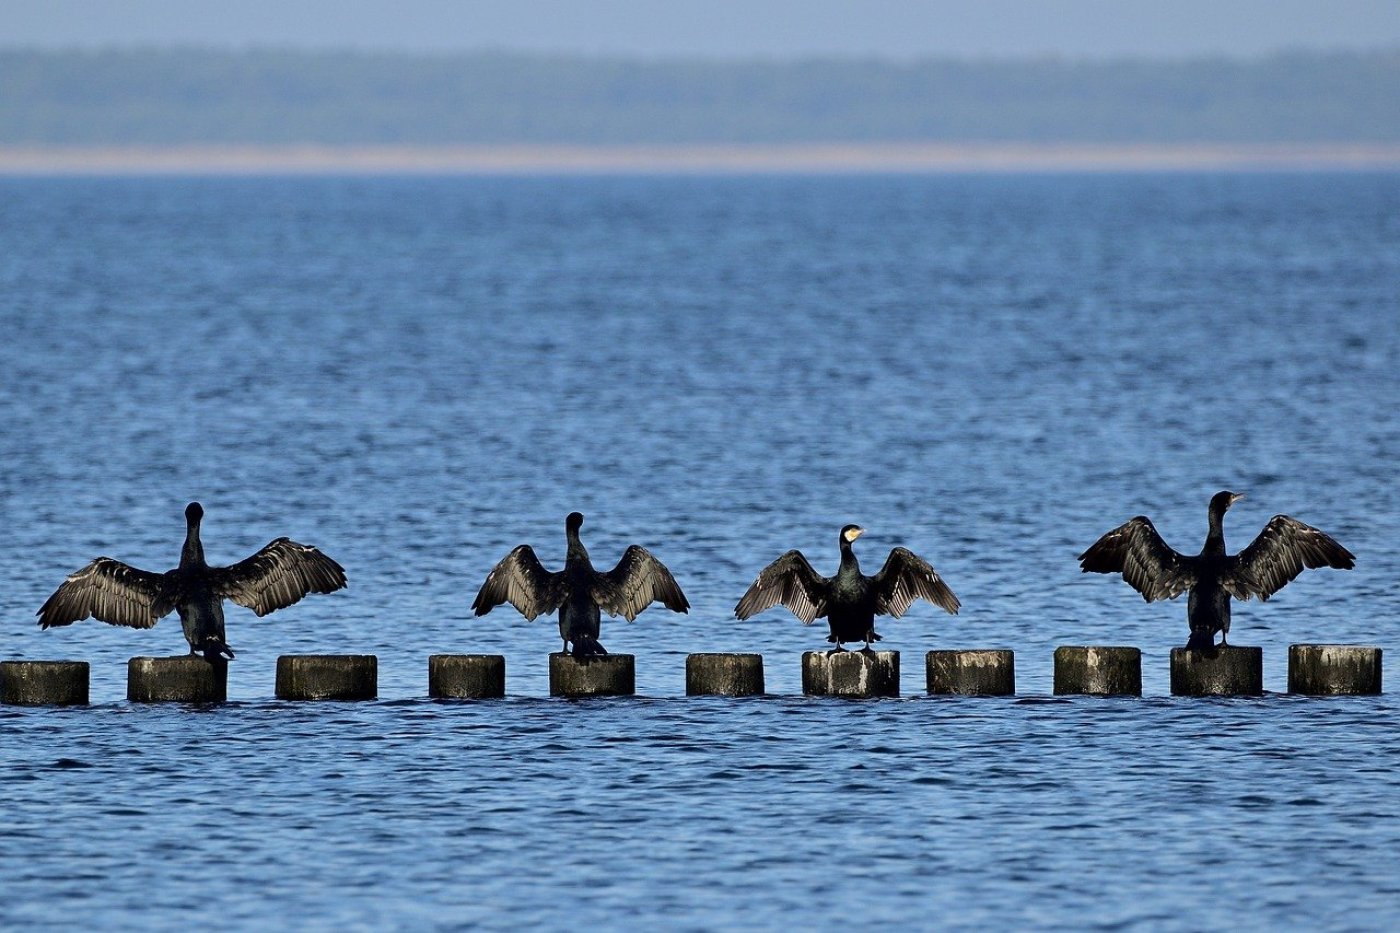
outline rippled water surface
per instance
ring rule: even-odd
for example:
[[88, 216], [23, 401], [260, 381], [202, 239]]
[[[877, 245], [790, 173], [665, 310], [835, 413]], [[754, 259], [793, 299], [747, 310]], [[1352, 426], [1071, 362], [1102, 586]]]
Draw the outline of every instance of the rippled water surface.
[[[0, 181], [0, 657], [91, 660], [93, 708], [0, 710], [0, 925], [506, 927], [1066, 926], [1387, 928], [1400, 924], [1400, 742], [1395, 699], [1286, 697], [1286, 645], [1300, 640], [1394, 645], [1400, 521], [1400, 178], [1391, 175], [1020, 178]], [[139, 708], [123, 700], [126, 658], [185, 650], [175, 618], [142, 632], [89, 622], [41, 633], [32, 614], [66, 574], [101, 553], [156, 571], [175, 565], [188, 500], [203, 502], [208, 558], [231, 563], [282, 533], [320, 546], [347, 566], [351, 588], [264, 618], [230, 607], [230, 705]], [[1144, 604], [1122, 581], [1079, 575], [1073, 557], [1106, 529], [1142, 512], [1182, 551], [1199, 548], [1209, 494], [1226, 487], [1249, 495], [1227, 517], [1227, 538], [1240, 547], [1277, 511], [1326, 528], [1359, 556], [1355, 572], [1308, 572], [1267, 604], [1238, 605], [1231, 641], [1264, 647], [1266, 698], [1205, 701], [1168, 698], [1166, 652], [1186, 639], [1184, 604]], [[842, 523], [869, 529], [856, 548], [870, 570], [898, 543], [930, 558], [964, 602], [957, 618], [923, 604], [880, 630], [904, 659], [904, 700], [848, 702], [801, 699], [797, 656], [824, 636], [777, 610], [740, 624], [730, 610], [759, 567], [792, 546], [831, 573]], [[522, 541], [557, 565], [571, 508], [597, 563], [610, 566], [628, 543], [643, 543], [672, 567], [694, 609], [604, 623], [603, 644], [637, 656], [638, 699], [547, 700], [546, 654], [558, 646], [553, 622], [468, 615], [471, 598], [494, 561]], [[279, 653], [377, 653], [380, 702], [288, 705], [270, 698]], [[1055, 644], [1134, 644], [1144, 648], [1144, 699], [1050, 698]], [[959, 647], [1015, 648], [1018, 699], [921, 698], [923, 651]], [[440, 652], [505, 653], [511, 699], [487, 704], [426, 701], [426, 656]], [[686, 653], [763, 651], [773, 698], [684, 699]]]

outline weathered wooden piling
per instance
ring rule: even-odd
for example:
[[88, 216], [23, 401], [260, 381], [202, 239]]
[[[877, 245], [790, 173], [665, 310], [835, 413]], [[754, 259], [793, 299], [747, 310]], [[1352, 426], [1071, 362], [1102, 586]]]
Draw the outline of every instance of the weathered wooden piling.
[[635, 657], [627, 654], [598, 655], [575, 659], [570, 653], [556, 652], [549, 656], [550, 696], [572, 698], [610, 696], [629, 696], [635, 693]]
[[845, 650], [841, 651], [809, 651], [802, 654], [802, 676], [803, 694], [810, 696], [834, 696], [852, 698], [895, 697], [899, 695], [899, 651], [886, 651]]
[[276, 672], [276, 698], [283, 700], [374, 700], [377, 696], [377, 657], [373, 655], [285, 655], [278, 658]]
[[0, 661], [0, 704], [27, 706], [63, 705], [87, 705], [89, 700], [90, 665], [86, 662], [71, 661]]
[[1083, 694], [1106, 696], [1121, 695], [1142, 696], [1141, 651], [1135, 647], [1103, 646], [1059, 646], [1054, 653], [1054, 695]]
[[932, 695], [1000, 696], [1015, 694], [1015, 676], [1014, 653], [1008, 649], [985, 649], [981, 650], [938, 650], [928, 652], [926, 656], [927, 693]]
[[688, 655], [686, 663], [686, 695], [715, 695], [735, 697], [741, 696], [762, 695], [765, 691], [763, 660], [761, 654], [725, 653], [697, 653]]
[[1289, 646], [1288, 689], [1290, 693], [1312, 695], [1373, 695], [1382, 693], [1382, 648], [1371, 646], [1296, 644]]
[[132, 702], [145, 703], [171, 702], [182, 703], [221, 703], [227, 701], [227, 662], [222, 660], [209, 660], [199, 655], [188, 654], [168, 657], [133, 657], [128, 662], [127, 699]]
[[428, 671], [429, 696], [433, 698], [499, 698], [505, 696], [505, 657], [500, 655], [440, 655], [429, 656]]
[[1256, 696], [1263, 693], [1262, 649], [1258, 647], [1240, 646], [1225, 646], [1217, 649], [1212, 657], [1205, 652], [1179, 648], [1171, 649], [1171, 694], [1178, 696]]

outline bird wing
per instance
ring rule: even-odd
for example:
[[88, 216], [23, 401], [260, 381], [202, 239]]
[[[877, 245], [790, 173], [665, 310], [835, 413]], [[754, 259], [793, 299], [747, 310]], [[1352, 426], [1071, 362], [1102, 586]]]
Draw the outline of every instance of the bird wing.
[[179, 595], [179, 587], [174, 576], [144, 571], [107, 557], [99, 557], [67, 578], [38, 611], [40, 628], [68, 625], [91, 616], [109, 624], [138, 628], [150, 628], [174, 609]]
[[344, 568], [314, 547], [297, 543], [280, 536], [246, 559], [230, 566], [209, 569], [209, 581], [213, 593], [252, 610], [260, 617], [294, 604], [310, 593], [328, 593], [344, 588], [347, 584]]
[[788, 609], [806, 625], [825, 615], [829, 581], [816, 572], [802, 553], [791, 549], [762, 570], [736, 606], [735, 614], [738, 619], [744, 620], [779, 603]]
[[1167, 545], [1146, 516], [1138, 516], [1104, 535], [1079, 557], [1082, 572], [1121, 573], [1124, 579], [1148, 601], [1175, 598], [1196, 583], [1196, 571], [1190, 561]]
[[1251, 544], [1235, 556], [1233, 566], [1221, 578], [1222, 585], [1237, 598], [1247, 599], [1254, 595], [1265, 601], [1306, 569], [1325, 567], [1353, 569], [1355, 556], [1327, 534], [1286, 515], [1275, 515]]
[[630, 622], [654, 601], [659, 601], [674, 612], [687, 613], [690, 605], [669, 570], [645, 548], [637, 545], [628, 546], [616, 567], [611, 571], [599, 575], [601, 584], [594, 589], [594, 597], [600, 608], [614, 616], [621, 615]]
[[508, 602], [528, 620], [532, 621], [540, 615], [554, 612], [563, 601], [562, 574], [547, 572], [529, 545], [520, 545], [514, 549], [492, 569], [475, 598], [472, 608], [477, 616], [483, 616], [495, 607]]
[[883, 567], [872, 579], [876, 597], [876, 612], [899, 618], [906, 612], [915, 599], [923, 597], [951, 614], [956, 614], [960, 606], [959, 600], [929, 563], [906, 548], [897, 547], [891, 550]]

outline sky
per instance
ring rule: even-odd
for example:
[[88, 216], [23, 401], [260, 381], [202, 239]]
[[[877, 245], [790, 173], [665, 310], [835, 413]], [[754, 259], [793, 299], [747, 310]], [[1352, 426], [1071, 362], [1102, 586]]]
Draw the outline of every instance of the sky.
[[726, 57], [830, 55], [906, 58], [921, 56], [992, 57], [1056, 56], [1079, 58], [1127, 56], [1172, 57], [1217, 54], [1249, 56], [1285, 49], [1400, 48], [1400, 0], [924, 0], [436, 0], [0, 0], [0, 46], [56, 47], [158, 44], [315, 47], [442, 51], [486, 48], [595, 54]]

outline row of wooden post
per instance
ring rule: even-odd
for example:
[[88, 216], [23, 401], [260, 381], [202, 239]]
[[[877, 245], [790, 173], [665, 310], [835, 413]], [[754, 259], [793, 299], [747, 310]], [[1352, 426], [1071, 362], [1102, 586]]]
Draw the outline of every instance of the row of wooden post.
[[[278, 657], [275, 696], [284, 700], [365, 700], [377, 698], [377, 657], [370, 655], [291, 655]], [[1368, 646], [1292, 645], [1289, 650], [1289, 692], [1309, 695], [1380, 694], [1382, 649]], [[169, 658], [134, 657], [128, 664], [128, 700], [135, 702], [221, 703], [227, 699], [227, 664], [189, 655]], [[891, 697], [900, 695], [899, 652], [890, 651], [806, 652], [802, 657], [802, 692], [808, 696]], [[1063, 646], [1054, 653], [1054, 692], [1058, 695], [1141, 696], [1141, 651], [1135, 647]], [[1249, 696], [1263, 694], [1262, 648], [1230, 646], [1211, 657], [1177, 648], [1171, 653], [1171, 693], [1184, 696]], [[1011, 650], [928, 651], [925, 661], [928, 695], [1002, 696], [1015, 695], [1015, 660]], [[89, 664], [75, 661], [0, 661], [0, 703], [14, 705], [87, 705]], [[579, 659], [557, 652], [549, 657], [550, 694], [562, 697], [625, 696], [635, 693], [635, 663], [632, 655], [619, 654]], [[492, 698], [505, 696], [505, 658], [499, 655], [433, 655], [427, 668], [430, 698]], [[763, 659], [760, 654], [691, 654], [686, 662], [687, 695], [755, 696], [765, 694]]]

